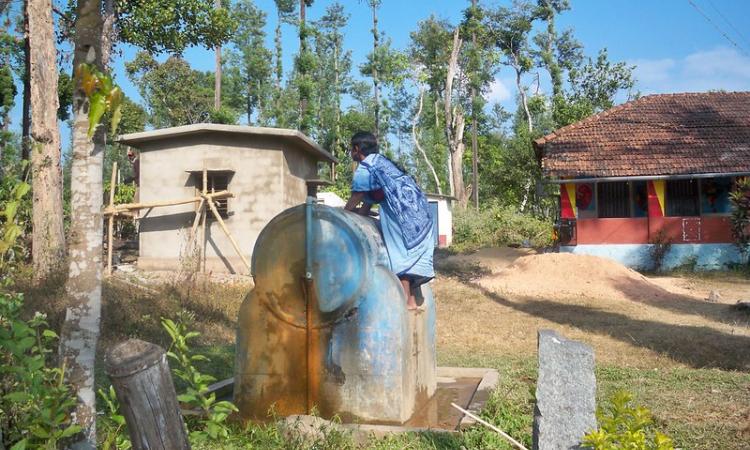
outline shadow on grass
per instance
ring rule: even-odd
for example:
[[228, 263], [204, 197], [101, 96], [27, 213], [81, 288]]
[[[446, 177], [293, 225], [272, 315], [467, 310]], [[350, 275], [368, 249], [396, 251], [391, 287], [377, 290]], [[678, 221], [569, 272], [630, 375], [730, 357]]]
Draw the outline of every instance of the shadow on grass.
[[614, 313], [579, 305], [570, 305], [544, 300], [524, 298], [519, 302], [513, 302], [473, 282], [465, 282], [466, 285], [477, 289], [498, 304], [563, 325], [569, 325], [588, 332], [607, 335], [618, 340], [655, 351], [667, 355], [673, 359], [697, 368], [711, 367], [732, 370], [748, 370], [750, 366], [750, 338], [720, 332], [707, 327], [680, 325], [632, 318], [622, 314]]
[[629, 300], [662, 309], [681, 314], [697, 315], [721, 323], [731, 323], [739, 321], [748, 322], [747, 316], [739, 313], [730, 304], [716, 303], [700, 300], [686, 296], [675, 294], [661, 287], [648, 282], [638, 283], [623, 279], [612, 279], [612, 286], [625, 295]]

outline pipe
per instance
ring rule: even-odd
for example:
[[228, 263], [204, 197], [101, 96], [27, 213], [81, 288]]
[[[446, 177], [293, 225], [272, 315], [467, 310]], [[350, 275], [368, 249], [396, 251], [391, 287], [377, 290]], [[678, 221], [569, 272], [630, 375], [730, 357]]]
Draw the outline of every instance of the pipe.
[[305, 279], [310, 280], [312, 279], [312, 245], [313, 231], [312, 226], [313, 216], [312, 218], [313, 207], [315, 200], [312, 196], [307, 196], [305, 206]]
[[572, 184], [599, 182], [624, 181], [669, 180], [709, 178], [750, 176], [750, 172], [731, 172], [729, 173], [715, 173], [693, 174], [669, 175], [630, 176], [614, 177], [596, 177], [582, 178], [560, 179], [555, 179], [545, 180], [549, 184], [559, 184], [574, 183]]

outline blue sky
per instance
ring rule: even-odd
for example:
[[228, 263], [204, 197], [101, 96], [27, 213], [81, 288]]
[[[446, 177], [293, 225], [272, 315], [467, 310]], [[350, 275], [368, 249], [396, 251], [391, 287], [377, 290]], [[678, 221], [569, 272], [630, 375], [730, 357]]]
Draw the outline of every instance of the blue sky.
[[[637, 88], [641, 93], [700, 92], [714, 89], [735, 90], [750, 90], [750, 0], [571, 0], [572, 9], [558, 18], [558, 29], [573, 28], [587, 55], [594, 56], [602, 48], [607, 48], [612, 61], [624, 61], [636, 65]], [[394, 47], [402, 49], [409, 45], [409, 33], [415, 29], [418, 21], [433, 15], [457, 23], [469, 1], [449, 0], [382, 0], [379, 16], [380, 27], [393, 41]], [[352, 50], [355, 69], [360, 65], [371, 48], [371, 13], [363, 0], [341, 0], [351, 17], [345, 32], [345, 47]], [[486, 97], [499, 102], [509, 109], [514, 109], [515, 86], [511, 69], [501, 68]], [[114, 65], [116, 80], [130, 97], [139, 99], [137, 91], [124, 74], [124, 62], [133, 59], [135, 49], [123, 45]], [[192, 47], [184, 55], [195, 69], [213, 70], [214, 52]], [[298, 46], [295, 30], [287, 24], [284, 29], [285, 72], [291, 68], [291, 59]], [[275, 26], [275, 9], [273, 0], [256, 0], [256, 4], [268, 14], [268, 47], [272, 48], [273, 30]], [[333, 0], [317, 0], [308, 10], [308, 20], [316, 20]], [[20, 97], [14, 115], [14, 126], [19, 127]], [[481, 4], [492, 5], [498, 4], [509, 5], [509, 1], [494, 1], [480, 0]], [[548, 85], [546, 72], [540, 70], [543, 90]], [[62, 143], [67, 146], [69, 139], [64, 129]]]

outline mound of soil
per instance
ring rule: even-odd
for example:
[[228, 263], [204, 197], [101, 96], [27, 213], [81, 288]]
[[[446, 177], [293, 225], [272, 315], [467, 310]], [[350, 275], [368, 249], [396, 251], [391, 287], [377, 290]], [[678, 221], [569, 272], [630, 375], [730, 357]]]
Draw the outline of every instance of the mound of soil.
[[484, 287], [497, 292], [504, 292], [515, 295], [553, 298], [568, 297], [603, 298], [615, 300], [633, 300], [647, 298], [671, 297], [673, 294], [657, 285], [641, 274], [609, 259], [594, 256], [565, 253], [547, 253], [520, 257], [511, 265], [494, 275], [483, 279], [480, 283]]

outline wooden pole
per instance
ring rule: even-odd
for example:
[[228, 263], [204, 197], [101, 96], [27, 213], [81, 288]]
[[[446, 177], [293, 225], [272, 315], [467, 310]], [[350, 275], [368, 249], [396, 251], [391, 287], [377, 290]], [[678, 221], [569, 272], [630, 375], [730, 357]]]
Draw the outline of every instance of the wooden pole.
[[481, 424], [486, 426], [499, 434], [511, 443], [520, 450], [528, 450], [527, 448], [507, 434], [500, 429], [468, 411], [462, 408], [455, 403], [451, 403], [451, 406], [480, 423]]
[[[113, 232], [115, 216], [112, 214], [108, 216], [108, 227], [107, 268], [107, 275], [112, 276], [112, 266], [113, 244]], [[116, 160], [113, 164], [110, 183], [109, 208], [114, 208], [114, 199], [116, 186], [117, 166]]]
[[[202, 211], [201, 239], [200, 256], [201, 260], [200, 261], [203, 273], [207, 272], [206, 271], [206, 245], [207, 237], [206, 233], [207, 211], [205, 205]], [[206, 199], [208, 194], [207, 189], [208, 184], [207, 175], [207, 170], [205, 160], [204, 162], [202, 176], [202, 195], [204, 200]]]
[[[149, 209], [157, 207], [172, 206], [198, 202], [202, 201], [203, 195], [199, 195], [188, 199], [163, 201], [146, 203], [131, 203], [109, 206], [103, 210], [103, 214], [111, 214], [123, 211], [143, 209]], [[207, 194], [207, 196], [216, 199], [233, 197], [232, 193], [228, 191], [220, 191], [215, 193]]]
[[212, 198], [207, 198], [207, 202], [217, 221], [224, 232], [227, 236], [230, 242], [237, 253], [248, 270], [250, 270], [250, 264], [245, 257], [241, 251], [237, 243], [232, 236], [225, 224], [214, 204]]
[[164, 350], [157, 345], [136, 339], [130, 339], [115, 346], [108, 351], [105, 360], [105, 371], [111, 380], [119, 401], [121, 410], [124, 415], [133, 449], [168, 450], [181, 450], [190, 449], [189, 443]]

